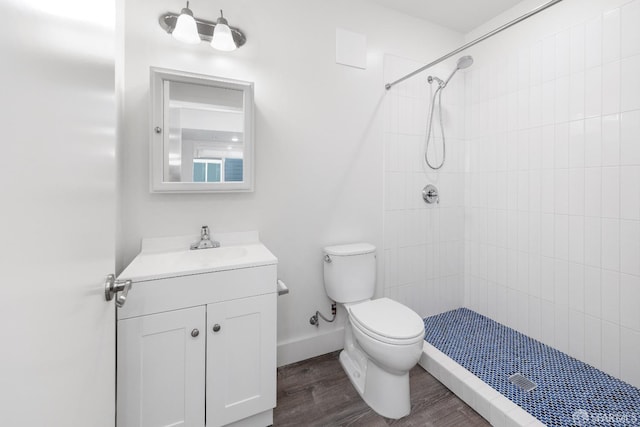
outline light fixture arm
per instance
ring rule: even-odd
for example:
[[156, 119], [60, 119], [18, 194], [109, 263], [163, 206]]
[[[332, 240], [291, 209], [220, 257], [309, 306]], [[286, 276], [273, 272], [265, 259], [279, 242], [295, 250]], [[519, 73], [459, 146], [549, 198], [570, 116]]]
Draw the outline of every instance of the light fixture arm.
[[[196, 21], [198, 33], [203, 41], [210, 42], [213, 36], [213, 32], [217, 22], [209, 21], [193, 17]], [[179, 14], [171, 12], [167, 12], [159, 17], [159, 25], [169, 34], [173, 33]], [[239, 48], [246, 43], [246, 37], [242, 31], [238, 28], [229, 26], [231, 30], [234, 41]], [[222, 10], [221, 12], [221, 16], [218, 20], [223, 19], [225, 24], [227, 25], [226, 20], [222, 15]]]

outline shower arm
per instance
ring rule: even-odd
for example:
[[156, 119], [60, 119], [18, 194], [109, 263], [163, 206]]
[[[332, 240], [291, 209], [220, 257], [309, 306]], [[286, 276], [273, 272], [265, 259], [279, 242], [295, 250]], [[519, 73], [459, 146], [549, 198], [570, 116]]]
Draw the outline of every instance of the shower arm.
[[516, 24], [527, 19], [532, 16], [562, 1], [563, 0], [552, 0], [525, 14], [495, 29], [449, 53], [422, 67], [406, 75], [405, 76], [390, 83], [385, 84], [385, 89], [388, 90], [395, 85], [453, 56], [491, 37]]

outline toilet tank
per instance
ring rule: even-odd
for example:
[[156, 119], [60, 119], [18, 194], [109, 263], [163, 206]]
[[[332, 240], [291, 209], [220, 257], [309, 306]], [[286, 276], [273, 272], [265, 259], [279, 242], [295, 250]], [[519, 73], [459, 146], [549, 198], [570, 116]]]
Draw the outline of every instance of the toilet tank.
[[367, 243], [356, 243], [343, 245], [324, 247], [324, 282], [327, 295], [333, 300], [339, 303], [351, 303], [372, 298], [375, 290], [376, 270], [376, 249], [374, 245]]

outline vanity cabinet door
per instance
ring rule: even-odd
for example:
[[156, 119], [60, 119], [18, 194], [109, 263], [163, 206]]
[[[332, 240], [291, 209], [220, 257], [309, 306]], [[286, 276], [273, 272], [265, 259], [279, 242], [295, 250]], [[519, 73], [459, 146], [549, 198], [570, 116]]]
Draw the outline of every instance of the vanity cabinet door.
[[118, 321], [117, 392], [117, 427], [173, 426], [204, 427], [205, 423], [204, 415], [206, 316], [205, 306], [191, 308], [126, 319]]
[[207, 312], [207, 427], [221, 426], [259, 413], [274, 408], [276, 403], [276, 293], [227, 301], [208, 305]]

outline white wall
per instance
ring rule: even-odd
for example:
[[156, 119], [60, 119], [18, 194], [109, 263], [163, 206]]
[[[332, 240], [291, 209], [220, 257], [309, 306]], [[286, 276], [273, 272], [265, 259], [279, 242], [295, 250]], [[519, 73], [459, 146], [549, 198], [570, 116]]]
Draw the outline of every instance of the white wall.
[[[640, 387], [640, 368], [637, 363], [640, 352], [640, 148], [640, 86], [636, 80], [640, 72], [640, 1], [567, 0], [472, 49], [476, 62], [467, 75], [466, 88], [467, 169], [466, 192], [466, 302], [472, 308], [628, 382]], [[469, 35], [468, 40], [536, 5], [528, 1]]]
[[[383, 149], [380, 120], [384, 96], [383, 53], [387, 52], [423, 62], [459, 44], [463, 38], [458, 34], [362, 1], [270, 1], [246, 0], [217, 3], [201, 0], [190, 2], [195, 15], [213, 21], [222, 7], [231, 24], [245, 31], [249, 42], [234, 53], [219, 53], [204, 44], [193, 46], [181, 44], [170, 37], [158, 26], [158, 16], [165, 11], [179, 11], [184, 2], [145, 0], [125, 3], [125, 58], [121, 170], [118, 269], [122, 270], [138, 252], [141, 237], [197, 234], [200, 226], [207, 223], [213, 232], [259, 230], [263, 242], [279, 257], [279, 276], [287, 283], [292, 293], [279, 299], [279, 363], [286, 363], [330, 351], [341, 346], [342, 312], [337, 323], [311, 327], [307, 321], [317, 308], [329, 313], [329, 302], [323, 288], [321, 250], [324, 245], [364, 240], [383, 248]], [[256, 191], [250, 194], [170, 195], [148, 194], [149, 66], [172, 68], [255, 82], [256, 122]], [[335, 34], [336, 26], [367, 35], [369, 67], [365, 70], [335, 65]]]

